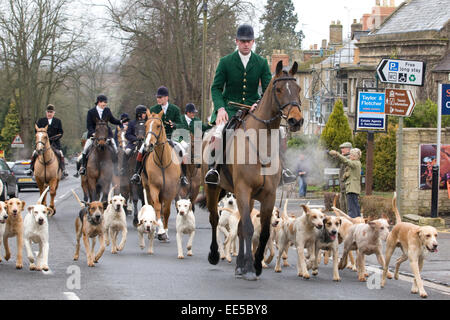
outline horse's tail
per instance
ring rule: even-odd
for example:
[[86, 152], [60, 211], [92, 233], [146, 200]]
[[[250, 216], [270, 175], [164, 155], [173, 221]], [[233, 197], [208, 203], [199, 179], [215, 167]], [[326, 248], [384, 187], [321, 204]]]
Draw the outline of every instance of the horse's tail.
[[71, 190], [74, 196], [80, 205], [81, 208], [84, 208], [85, 207], [85, 203], [82, 202], [74, 191], [73, 189]]
[[47, 187], [40, 196], [40, 197], [37, 202], [37, 204], [40, 204], [38, 205], [42, 204], [42, 202], [46, 194], [50, 188], [50, 186], [47, 186]]
[[114, 194], [114, 189], [118, 186], [116, 185], [114, 186], [110, 189], [110, 190], [108, 194], [108, 202], [109, 204]]
[[396, 219], [396, 224], [400, 223], [401, 221], [402, 223], [401, 217], [397, 208], [396, 201], [397, 195], [396, 197], [396, 193], [395, 191], [393, 197], [392, 201], [392, 205], [393, 209]]

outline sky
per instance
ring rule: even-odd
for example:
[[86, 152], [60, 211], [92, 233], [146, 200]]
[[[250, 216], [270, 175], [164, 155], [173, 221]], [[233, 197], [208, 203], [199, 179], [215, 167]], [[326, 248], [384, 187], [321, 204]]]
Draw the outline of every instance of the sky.
[[[305, 36], [302, 45], [302, 49], [309, 49], [310, 45], [317, 44], [319, 49], [323, 38], [329, 40], [329, 26], [332, 21], [340, 20], [343, 27], [343, 39], [347, 39], [350, 32], [350, 26], [355, 18], [358, 22], [364, 13], [370, 13], [375, 4], [375, 0], [292, 0], [299, 20], [297, 27], [297, 31], [302, 30]], [[101, 26], [105, 19], [106, 11], [103, 7], [110, 1], [114, 4], [121, 3], [121, 0], [77, 0], [72, 3], [74, 7], [74, 12], [81, 12], [92, 18], [91, 23], [91, 27], [97, 29], [94, 33], [95, 36], [100, 37], [102, 42], [105, 41], [109, 44], [109, 50], [113, 49], [114, 55], [120, 55], [121, 48], [117, 40], [108, 40], [109, 36], [108, 31], [102, 30]], [[252, 24], [255, 30], [255, 37], [263, 27], [258, 25], [260, 16], [264, 13], [264, 6], [267, 1], [255, 0], [250, 0], [255, 5], [256, 9], [253, 16], [249, 17], [248, 21], [242, 21]], [[401, 4], [404, 0], [395, 0], [396, 7]], [[383, 0], [379, 1], [383, 4]]]

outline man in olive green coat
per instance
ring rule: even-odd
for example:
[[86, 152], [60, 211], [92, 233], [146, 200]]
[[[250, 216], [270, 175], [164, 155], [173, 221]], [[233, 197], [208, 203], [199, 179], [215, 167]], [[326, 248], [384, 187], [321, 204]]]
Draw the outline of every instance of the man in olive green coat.
[[[225, 125], [239, 109], [227, 103], [234, 102], [251, 106], [253, 111], [261, 97], [258, 92], [259, 85], [261, 84], [263, 94], [270, 83], [272, 76], [267, 60], [251, 51], [254, 43], [254, 33], [253, 28], [249, 25], [240, 25], [237, 31], [236, 42], [238, 49], [233, 53], [221, 58], [217, 68], [211, 90], [212, 99], [214, 104], [214, 110], [211, 116], [210, 125], [216, 125], [214, 137], [215, 140], [213, 149], [217, 151], [221, 144], [222, 133]], [[210, 168], [205, 177], [206, 184], [219, 184], [219, 173], [217, 170], [217, 164], [213, 163]], [[290, 173], [294, 180], [297, 177]]]
[[361, 154], [361, 150], [357, 148], [350, 149], [350, 154], [348, 159], [334, 150], [332, 150], [328, 153], [332, 156], [336, 157], [342, 163], [346, 164], [345, 172], [344, 173], [343, 178], [345, 182], [346, 195], [348, 208], [348, 215], [354, 218], [361, 216], [359, 202], [358, 198], [361, 191], [361, 184], [360, 180], [361, 176], [361, 164], [360, 160]]

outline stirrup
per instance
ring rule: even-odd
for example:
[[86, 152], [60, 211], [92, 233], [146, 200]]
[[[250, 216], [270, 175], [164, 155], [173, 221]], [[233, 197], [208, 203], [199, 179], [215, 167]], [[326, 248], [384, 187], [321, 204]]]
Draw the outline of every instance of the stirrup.
[[282, 172], [282, 178], [283, 184], [290, 183], [292, 183], [296, 181], [297, 177], [288, 169], [283, 169]]
[[180, 181], [181, 185], [184, 186], [188, 186], [189, 184], [189, 182], [186, 176], [181, 176]]
[[[215, 169], [213, 168], [209, 170], [205, 176], [205, 183], [207, 184], [214, 185], [218, 185], [220, 182], [220, 177], [219, 172]], [[212, 176], [213, 178], [208, 180], [208, 178], [211, 178]]]
[[86, 170], [83, 166], [81, 167], [80, 168], [78, 172], [79, 174], [84, 176], [85, 174], [86, 176]]

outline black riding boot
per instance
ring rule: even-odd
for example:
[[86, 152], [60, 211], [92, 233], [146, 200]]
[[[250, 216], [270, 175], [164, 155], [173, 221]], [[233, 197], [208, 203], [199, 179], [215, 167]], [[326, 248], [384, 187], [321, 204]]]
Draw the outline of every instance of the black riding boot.
[[82, 152], [81, 166], [79, 170], [79, 174], [82, 175], [86, 175], [87, 160], [87, 156], [83, 153]]
[[79, 162], [78, 160], [76, 163], [76, 172], [73, 176], [73, 177], [78, 178], [80, 176], [79, 172], [81, 165], [81, 158]]
[[63, 176], [67, 177], [68, 175], [68, 174], [65, 167], [65, 160], [63, 156], [61, 156], [60, 159], [60, 166], [63, 173]]
[[186, 186], [189, 185], [189, 182], [186, 176], [186, 164], [181, 163], [183, 164], [181, 164], [182, 174], [180, 178], [180, 182], [182, 186]]
[[34, 165], [38, 155], [37, 154], [36, 152], [33, 152], [30, 165], [30, 174], [31, 176], [34, 172]]
[[135, 171], [130, 181], [135, 184], [141, 184], [141, 178], [140, 176], [142, 171], [143, 165], [143, 161], [141, 160], [142, 161], [137, 160], [136, 163]]

